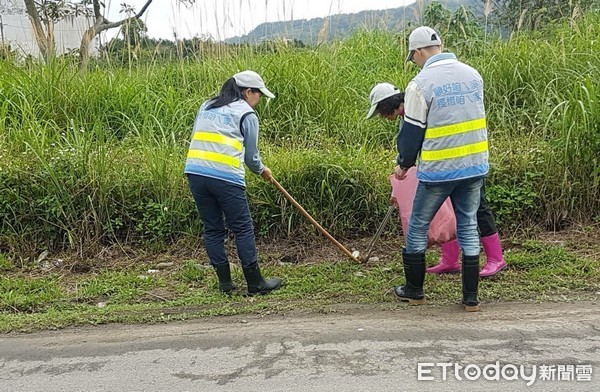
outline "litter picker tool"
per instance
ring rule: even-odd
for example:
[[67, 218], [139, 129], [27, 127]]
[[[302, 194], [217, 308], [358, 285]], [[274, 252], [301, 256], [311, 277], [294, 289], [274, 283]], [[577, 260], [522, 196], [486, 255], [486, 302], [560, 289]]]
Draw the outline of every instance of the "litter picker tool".
[[366, 252], [364, 256], [359, 258], [362, 262], [367, 262], [372, 252], [374, 244], [378, 240], [382, 233], [389, 220], [395, 211], [397, 207], [390, 205], [388, 210], [383, 220], [369, 244]]
[[288, 201], [290, 201], [318, 230], [333, 243], [346, 255], [353, 260], [359, 262], [358, 256], [356, 256], [352, 253], [332, 236], [314, 219], [311, 216], [282, 186], [275, 178], [271, 178], [272, 182]]

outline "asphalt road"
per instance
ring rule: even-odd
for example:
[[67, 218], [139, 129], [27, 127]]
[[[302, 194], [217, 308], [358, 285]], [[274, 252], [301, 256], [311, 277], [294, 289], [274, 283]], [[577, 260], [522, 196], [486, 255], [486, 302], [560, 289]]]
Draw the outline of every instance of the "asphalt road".
[[114, 325], [78, 328], [31, 334], [13, 334], [0, 336], [0, 390], [5, 391], [297, 391], [531, 391], [600, 391], [600, 304], [596, 302], [572, 303], [516, 304], [487, 304], [480, 313], [466, 313], [459, 307], [372, 307], [351, 305], [332, 313], [320, 315], [290, 315], [227, 317], [165, 324], [132, 326]]

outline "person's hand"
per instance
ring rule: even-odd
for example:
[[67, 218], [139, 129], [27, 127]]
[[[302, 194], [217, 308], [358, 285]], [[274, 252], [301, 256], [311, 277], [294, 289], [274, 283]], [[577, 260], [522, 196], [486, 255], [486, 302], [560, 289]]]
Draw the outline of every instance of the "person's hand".
[[273, 182], [273, 179], [271, 171], [266, 165], [260, 175], [265, 180], [269, 182]]
[[398, 206], [397, 201], [395, 197], [394, 196], [390, 196], [389, 203], [389, 205], [395, 207], [397, 210]]
[[406, 178], [406, 174], [408, 170], [409, 169], [404, 169], [397, 165], [394, 169], [394, 174], [396, 179], [398, 180], [402, 180]]

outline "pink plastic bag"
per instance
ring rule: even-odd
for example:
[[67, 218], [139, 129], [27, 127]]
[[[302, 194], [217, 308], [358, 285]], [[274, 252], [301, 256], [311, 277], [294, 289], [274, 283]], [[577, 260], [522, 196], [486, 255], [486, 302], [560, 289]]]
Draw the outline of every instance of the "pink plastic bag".
[[[400, 216], [402, 227], [405, 237], [408, 230], [410, 218], [412, 211], [413, 203], [417, 188], [418, 180], [416, 177], [416, 168], [409, 169], [404, 180], [398, 181], [393, 174], [389, 177], [392, 187], [392, 194], [396, 199], [400, 212]], [[428, 245], [445, 243], [456, 238], [456, 219], [450, 199], [449, 197], [444, 202], [432, 220], [428, 234]]]

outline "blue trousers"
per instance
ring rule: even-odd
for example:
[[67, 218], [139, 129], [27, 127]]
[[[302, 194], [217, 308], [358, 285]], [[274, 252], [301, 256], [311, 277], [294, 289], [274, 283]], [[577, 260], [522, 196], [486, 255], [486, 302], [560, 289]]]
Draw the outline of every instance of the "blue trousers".
[[427, 183], [419, 182], [413, 205], [406, 242], [406, 254], [425, 253], [427, 245], [427, 233], [433, 218], [447, 197], [450, 197], [457, 220], [457, 235], [460, 246], [465, 256], [478, 256], [480, 251], [477, 218], [477, 213], [480, 203], [480, 191], [483, 184], [483, 179], [470, 179], [441, 183]]
[[230, 231], [234, 232], [238, 255], [243, 268], [254, 266], [257, 262], [257, 252], [253, 224], [244, 187], [225, 181], [204, 176], [188, 174], [187, 176], [190, 189], [204, 226], [204, 243], [210, 262], [214, 266], [227, 264], [228, 260], [225, 252], [224, 241], [226, 235], [225, 220]]

